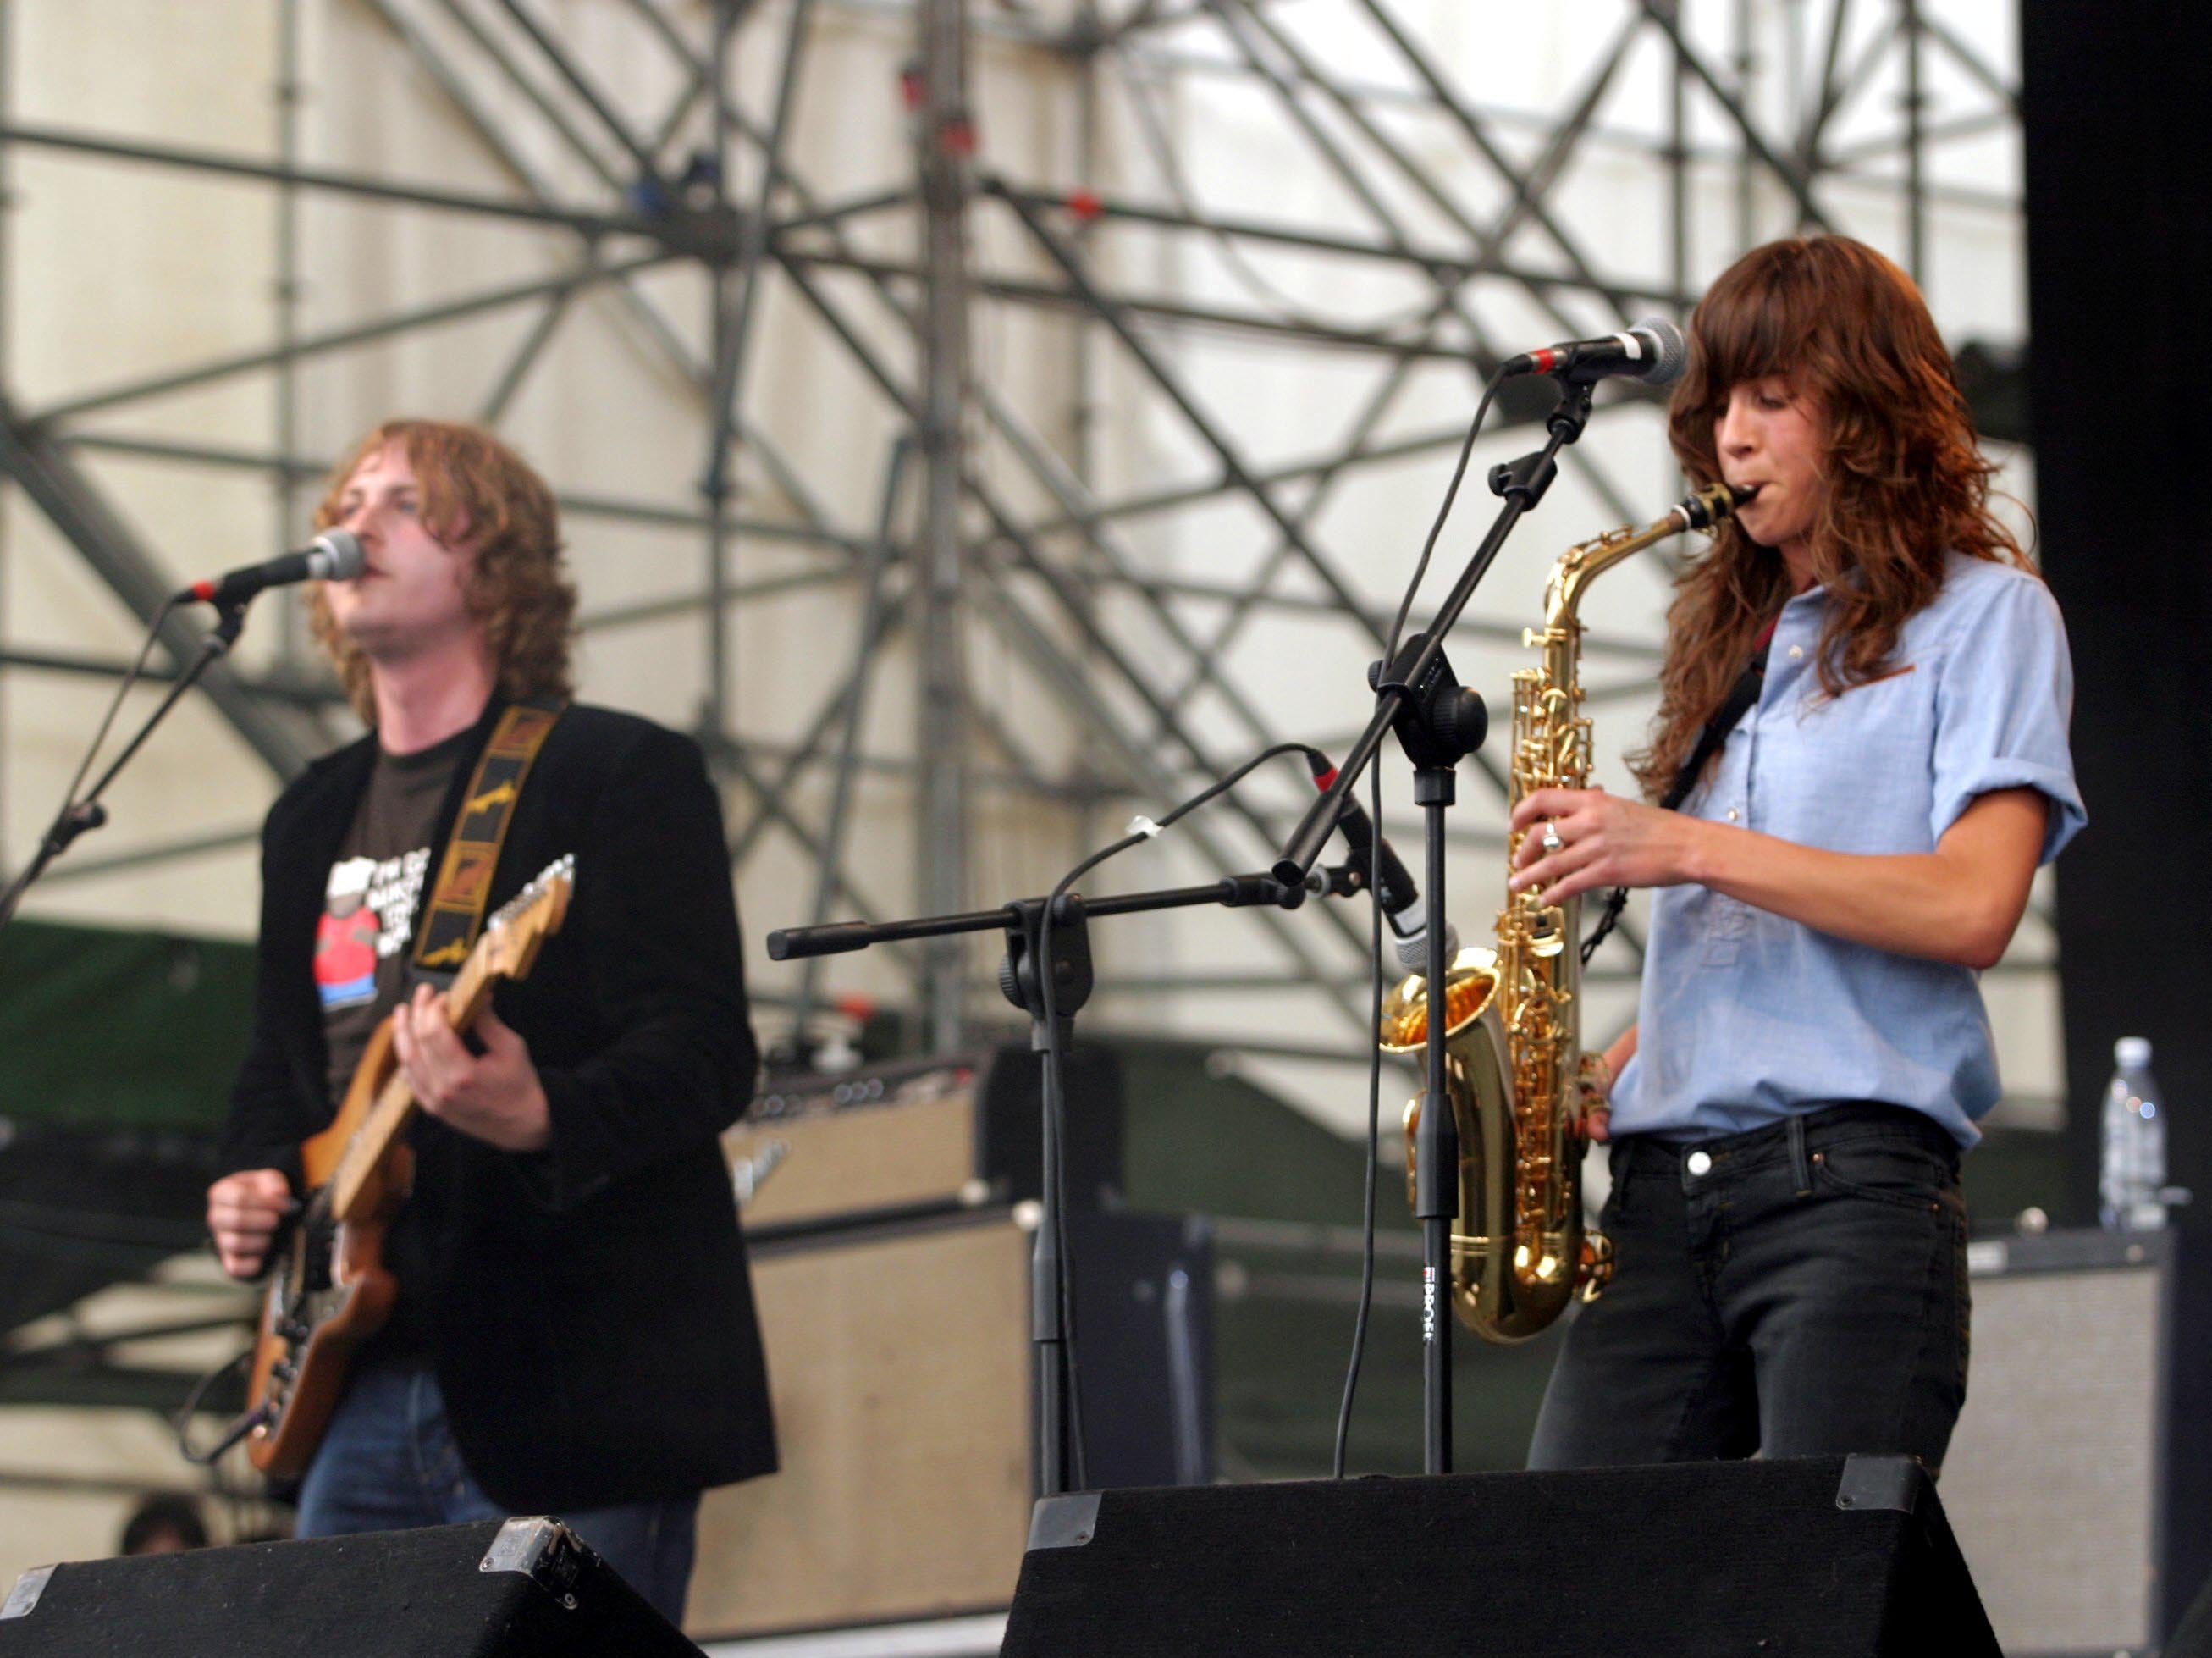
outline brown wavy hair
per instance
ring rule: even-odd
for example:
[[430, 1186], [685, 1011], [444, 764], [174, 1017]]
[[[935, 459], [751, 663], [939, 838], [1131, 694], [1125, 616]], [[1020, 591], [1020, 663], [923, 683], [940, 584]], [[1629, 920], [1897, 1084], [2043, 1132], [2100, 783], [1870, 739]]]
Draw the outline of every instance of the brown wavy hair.
[[[419, 482], [424, 527], [445, 544], [473, 547], [463, 579], [463, 594], [471, 614], [483, 620], [498, 690], [509, 699], [543, 696], [566, 698], [573, 693], [571, 652], [578, 594], [562, 570], [557, 508], [550, 488], [529, 465], [491, 433], [477, 426], [417, 419], [394, 419], [369, 432], [330, 475], [313, 521], [319, 531], [338, 522], [340, 500], [347, 483], [363, 462], [392, 443], [400, 446]], [[375, 716], [367, 657], [335, 625], [320, 583], [310, 602], [310, 628], [330, 659], [356, 713], [373, 725]]]
[[[1745, 254], [1711, 285], [1691, 320], [1689, 366], [1669, 405], [1669, 438], [1682, 470], [1700, 488], [1721, 478], [1715, 431], [1735, 386], [1776, 375], [1817, 409], [1826, 440], [1824, 487], [1808, 539], [1816, 577], [1827, 590], [1817, 663], [1821, 689], [1831, 697], [1883, 674], [1906, 619], [1938, 594], [1948, 552], [2032, 568], [2020, 545], [1987, 505], [1993, 466], [1984, 458], [1948, 355], [1918, 289], [1896, 264], [1860, 242], [1835, 235], [1775, 241]], [[1755, 544], [1732, 518], [1677, 579], [1651, 742], [1629, 765], [1649, 795], [1665, 792], [1749, 658], [1757, 636], [1791, 594], [1790, 573], [1778, 551]]]

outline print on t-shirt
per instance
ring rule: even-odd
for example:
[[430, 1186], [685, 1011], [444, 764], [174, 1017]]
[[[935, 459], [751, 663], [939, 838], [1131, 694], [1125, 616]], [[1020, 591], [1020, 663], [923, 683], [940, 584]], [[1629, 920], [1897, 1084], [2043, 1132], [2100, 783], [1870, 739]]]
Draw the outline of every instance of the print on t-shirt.
[[364, 1004], [374, 998], [377, 965], [408, 947], [431, 850], [422, 846], [383, 861], [359, 856], [341, 859], [331, 867], [325, 910], [318, 928], [313, 973], [325, 1012]]

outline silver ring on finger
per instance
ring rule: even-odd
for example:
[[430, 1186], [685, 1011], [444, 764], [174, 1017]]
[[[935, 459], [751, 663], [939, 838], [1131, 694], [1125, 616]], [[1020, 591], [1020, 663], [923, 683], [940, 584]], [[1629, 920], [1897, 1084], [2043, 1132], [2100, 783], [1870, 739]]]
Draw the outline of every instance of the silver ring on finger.
[[1565, 844], [1559, 833], [1556, 821], [1547, 820], [1540, 844], [1547, 854], [1556, 854], [1563, 850]]

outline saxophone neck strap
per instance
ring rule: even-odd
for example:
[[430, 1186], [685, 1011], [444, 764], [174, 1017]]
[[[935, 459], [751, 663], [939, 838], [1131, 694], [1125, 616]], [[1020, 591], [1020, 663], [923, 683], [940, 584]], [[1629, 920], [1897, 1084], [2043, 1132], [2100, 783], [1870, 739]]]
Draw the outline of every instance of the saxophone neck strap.
[[417, 931], [412, 961], [416, 977], [444, 987], [467, 958], [480, 929], [501, 848], [522, 789], [534, 761], [565, 705], [549, 699], [529, 699], [506, 707], [481, 753], [459, 806], [433, 893]]
[[[1730, 730], [1758, 701], [1763, 689], [1769, 647], [1779, 617], [1768, 622], [1755, 639], [1752, 655], [1723, 701], [1702, 729], [1695, 745], [1659, 803], [1662, 809], [1676, 810], [1686, 798], [1711, 759], [1723, 745]], [[1617, 887], [1609, 894], [1598, 923], [1582, 944], [1582, 958], [1585, 965], [1620, 922], [1628, 898], [1628, 888]]]
[[1710, 760], [1723, 746], [1729, 732], [1758, 701], [1763, 689], [1768, 655], [1776, 624], [1770, 620], [1757, 637], [1749, 660], [1718, 708], [1703, 728], [1696, 744], [1659, 803], [1662, 809], [1677, 809], [1691, 792]]

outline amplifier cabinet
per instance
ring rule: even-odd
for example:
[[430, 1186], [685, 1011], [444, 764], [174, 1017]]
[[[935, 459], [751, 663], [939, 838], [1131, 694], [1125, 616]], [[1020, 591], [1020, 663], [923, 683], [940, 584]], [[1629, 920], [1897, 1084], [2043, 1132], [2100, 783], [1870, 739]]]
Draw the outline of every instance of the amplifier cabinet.
[[[871, 1228], [791, 1235], [757, 1247], [751, 1271], [768, 1354], [782, 1464], [780, 1473], [707, 1495], [686, 1625], [715, 1637], [945, 1615], [1007, 1606], [1021, 1564], [1032, 1504], [1033, 1411], [1028, 1275], [1033, 1231], [1002, 1208]], [[1096, 1212], [1067, 1216], [1089, 1482], [1095, 1486], [1201, 1483], [1212, 1477], [1211, 1240], [1203, 1223], [1172, 1217]]]
[[[763, 1090], [723, 1140], [749, 1233], [855, 1223], [1036, 1198], [1041, 1174], [1041, 1057], [1021, 1045], [961, 1055], [900, 1062], [833, 1076], [782, 1077]], [[1123, 1087], [1119, 1058], [1111, 1050], [1084, 1045], [1066, 1055], [1065, 1173], [1071, 1208], [1097, 1208], [1119, 1192], [1121, 1178]]]
[[2014, 1658], [2155, 1654], [2163, 1646], [2212, 1567], [2212, 1292], [2203, 1237], [2172, 1231], [2136, 1234], [2072, 1231], [1976, 1241], [1968, 1250], [1973, 1300], [1969, 1394], [1942, 1474], [1942, 1497], [2002, 1645]]

